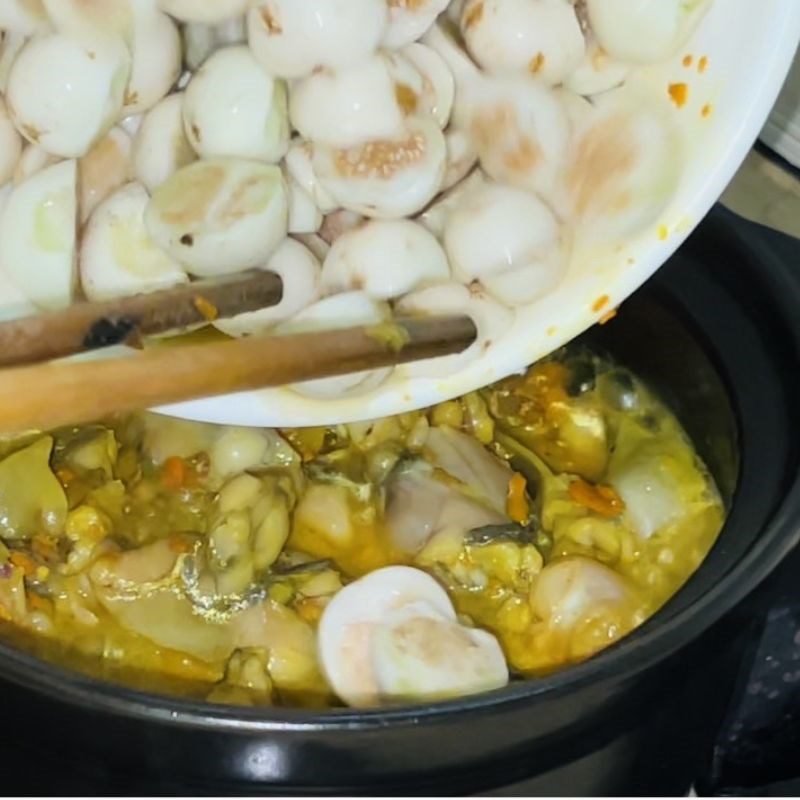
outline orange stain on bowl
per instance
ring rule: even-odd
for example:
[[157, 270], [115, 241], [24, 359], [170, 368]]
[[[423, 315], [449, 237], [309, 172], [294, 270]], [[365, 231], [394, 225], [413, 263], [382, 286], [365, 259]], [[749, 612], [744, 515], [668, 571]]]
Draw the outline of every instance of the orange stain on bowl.
[[698, 62], [698, 73], [703, 74], [707, 71], [709, 64], [709, 58], [706, 56], [702, 56]]
[[538, 52], [531, 60], [529, 64], [529, 69], [530, 73], [535, 75], [541, 72], [545, 65], [546, 61], [546, 58], [543, 52]]
[[683, 67], [689, 68], [693, 65], [694, 59], [693, 55], [687, 53], [682, 60]]
[[606, 294], [601, 296], [594, 302], [592, 306], [592, 310], [597, 313], [603, 310], [607, 306], [610, 301], [610, 297]]
[[608, 323], [618, 316], [618, 309], [613, 309], [609, 311], [604, 315], [600, 318], [599, 323], [600, 325], [604, 325]]
[[669, 236], [669, 230], [666, 225], [660, 225], [658, 229], [658, 238], [662, 241], [666, 241]]
[[689, 88], [688, 84], [682, 82], [680, 83], [673, 83], [668, 86], [668, 93], [674, 104], [679, 108], [684, 107], [688, 101], [689, 93]]
[[702, 107], [701, 112], [701, 116], [705, 119], [709, 119], [712, 115], [714, 110], [712, 104], [708, 103]]

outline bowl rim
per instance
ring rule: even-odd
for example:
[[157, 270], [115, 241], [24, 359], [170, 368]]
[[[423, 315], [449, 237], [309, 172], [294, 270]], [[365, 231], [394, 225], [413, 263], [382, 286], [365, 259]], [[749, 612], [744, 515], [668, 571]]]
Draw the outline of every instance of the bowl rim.
[[[499, 710], [508, 705], [532, 704], [543, 695], [555, 698], [604, 681], [633, 678], [674, 654], [714, 625], [755, 590], [800, 542], [800, 473], [786, 490], [783, 499], [765, 523], [762, 533], [746, 553], [716, 583], [687, 606], [664, 618], [657, 613], [632, 635], [584, 662], [543, 678], [513, 683], [493, 692], [431, 704], [372, 710], [336, 709], [321, 711], [272, 707], [251, 709], [211, 704], [133, 689], [101, 679], [93, 678], [36, 657], [0, 641], [0, 677], [49, 698], [87, 710], [187, 729], [246, 732], [255, 734], [304, 733], [315, 731], [358, 731], [415, 725], [427, 720], [443, 720], [456, 715], [463, 717]], [[772, 285], [770, 291], [782, 319], [793, 320], [800, 300], [800, 276], [768, 252], [759, 254], [759, 268], [767, 270]], [[731, 247], [753, 252], [733, 214], [725, 212], [729, 217], [724, 233], [734, 241]], [[792, 344], [795, 359], [800, 351], [800, 323], [796, 323]]]

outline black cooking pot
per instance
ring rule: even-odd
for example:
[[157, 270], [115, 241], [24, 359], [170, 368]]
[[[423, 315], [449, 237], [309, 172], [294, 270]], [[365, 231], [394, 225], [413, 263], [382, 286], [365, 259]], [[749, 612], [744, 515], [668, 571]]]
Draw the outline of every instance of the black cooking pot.
[[[53, 792], [79, 791], [68, 778], [85, 775], [80, 791], [172, 793], [513, 793], [515, 783], [524, 781], [524, 792], [551, 794], [684, 794], [707, 763], [747, 645], [747, 633], [758, 618], [757, 591], [800, 537], [800, 496], [796, 482], [800, 452], [800, 271], [775, 249], [762, 230], [718, 209], [650, 284], [626, 304], [616, 320], [586, 336], [640, 373], [663, 392], [689, 430], [730, 505], [730, 517], [718, 544], [689, 584], [657, 615], [632, 636], [588, 662], [547, 679], [518, 683], [495, 693], [444, 704], [366, 713], [344, 711], [322, 714], [285, 710], [232, 710], [137, 693], [72, 674], [0, 645], [4, 719], [0, 731], [4, 791], [35, 791], [49, 770]], [[35, 762], [22, 751], [35, 747]], [[38, 763], [38, 771], [18, 767]]]

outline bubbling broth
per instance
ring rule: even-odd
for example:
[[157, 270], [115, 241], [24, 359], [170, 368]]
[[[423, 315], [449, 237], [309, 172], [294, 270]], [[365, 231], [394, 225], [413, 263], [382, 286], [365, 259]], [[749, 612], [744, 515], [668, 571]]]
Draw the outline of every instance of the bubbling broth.
[[364, 708], [406, 702], [427, 702], [499, 688], [511, 681], [537, 678], [589, 658], [637, 628], [676, 593], [706, 557], [722, 527], [725, 512], [713, 481], [671, 410], [629, 370], [582, 347], [573, 346], [490, 388], [420, 412], [337, 427], [279, 430], [220, 427], [143, 414], [6, 442], [0, 464], [0, 622], [5, 640], [51, 661], [137, 688], [236, 705]]

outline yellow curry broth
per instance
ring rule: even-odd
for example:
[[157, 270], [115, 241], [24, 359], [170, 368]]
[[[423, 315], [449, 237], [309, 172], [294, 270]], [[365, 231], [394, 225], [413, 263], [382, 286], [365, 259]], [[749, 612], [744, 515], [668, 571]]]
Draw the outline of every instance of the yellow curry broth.
[[[337, 704], [319, 667], [315, 631], [330, 599], [348, 582], [388, 565], [404, 564], [428, 571], [447, 589], [463, 622], [496, 634], [513, 674], [536, 676], [582, 660], [623, 637], [662, 606], [701, 564], [721, 529], [725, 513], [712, 481], [672, 412], [629, 372], [583, 351], [566, 351], [488, 390], [417, 413], [353, 425], [277, 432], [219, 428], [140, 415], [5, 444], [0, 467], [0, 624], [8, 641], [50, 660], [135, 687], [235, 703], [322, 706]], [[401, 484], [406, 493], [399, 504], [393, 499]], [[25, 492], [12, 491], [24, 479]]]

